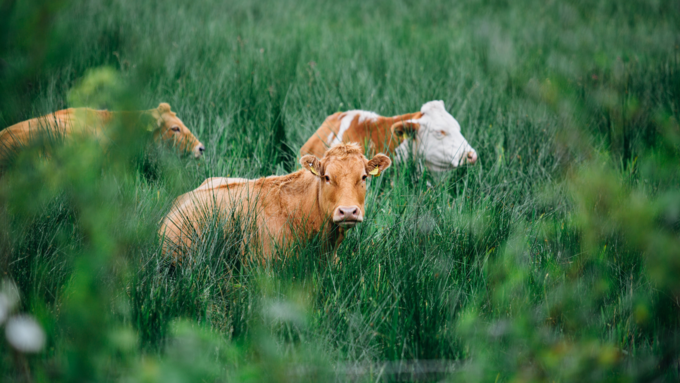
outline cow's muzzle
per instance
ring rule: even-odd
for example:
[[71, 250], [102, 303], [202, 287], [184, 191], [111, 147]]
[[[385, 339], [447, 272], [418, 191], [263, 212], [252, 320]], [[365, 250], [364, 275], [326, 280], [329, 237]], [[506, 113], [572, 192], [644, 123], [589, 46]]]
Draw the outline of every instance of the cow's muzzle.
[[363, 221], [361, 210], [358, 206], [339, 206], [335, 211], [333, 215], [333, 222], [338, 225], [344, 228], [352, 228], [357, 224]]
[[205, 148], [203, 144], [199, 143], [193, 148], [192, 152], [194, 156], [194, 158], [200, 158], [203, 154], [205, 150]]
[[475, 150], [471, 148], [469, 148], [465, 154], [458, 159], [454, 159], [453, 163], [453, 167], [457, 167], [457, 166], [466, 164], [470, 165], [474, 165], [476, 162], [478, 158], [478, 156]]
[[466, 155], [465, 159], [465, 163], [472, 165], [475, 164], [478, 158], [476, 151], [474, 149], [470, 149]]

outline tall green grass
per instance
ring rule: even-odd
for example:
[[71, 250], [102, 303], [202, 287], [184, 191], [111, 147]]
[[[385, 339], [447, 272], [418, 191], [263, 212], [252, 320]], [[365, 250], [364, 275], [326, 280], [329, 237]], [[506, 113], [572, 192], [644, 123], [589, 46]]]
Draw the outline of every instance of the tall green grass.
[[[0, 121], [1, 127], [71, 106], [93, 68], [112, 67], [119, 81], [97, 90], [96, 106], [117, 109], [148, 109], [166, 101], [206, 147], [204, 160], [185, 160], [163, 147], [126, 145], [138, 136], [122, 127], [124, 142], [107, 151], [91, 142], [69, 145], [46, 160], [24, 155], [2, 179], [0, 237], [2, 277], [12, 279], [22, 292], [20, 311], [34, 314], [49, 335], [46, 349], [37, 355], [22, 355], [0, 340], [0, 376], [7, 380], [290, 381], [358, 380], [551, 381], [672, 381], [678, 379], [680, 268], [679, 77], [680, 11], [677, 2], [399, 1], [395, 2], [229, 1], [120, 1], [1, 2]], [[366, 219], [343, 241], [334, 264], [317, 239], [294, 244], [269, 263], [240, 257], [242, 233], [213, 224], [187, 256], [193, 261], [175, 265], [162, 256], [157, 227], [176, 196], [195, 188], [208, 176], [258, 177], [294, 171], [299, 148], [329, 114], [358, 107], [390, 116], [418, 110], [424, 102], [441, 98], [480, 157], [476, 166], [454, 170], [442, 178], [418, 173], [414, 162], [394, 166], [369, 185]], [[434, 372], [407, 374], [412, 361], [439, 360]]]

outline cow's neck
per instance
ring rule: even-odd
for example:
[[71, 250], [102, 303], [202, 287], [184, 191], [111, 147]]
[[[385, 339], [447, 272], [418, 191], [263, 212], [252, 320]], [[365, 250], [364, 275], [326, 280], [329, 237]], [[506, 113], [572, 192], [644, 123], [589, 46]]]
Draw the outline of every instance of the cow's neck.
[[373, 155], [379, 152], [395, 154], [396, 148], [402, 143], [402, 139], [393, 135], [391, 129], [394, 124], [398, 122], [403, 121], [418, 119], [423, 116], [421, 112], [416, 112], [390, 117], [381, 117], [374, 123], [375, 125], [371, 130], [367, 132], [370, 137], [370, 143], [374, 152], [370, 154]]
[[154, 109], [149, 110], [139, 111], [123, 111], [109, 112], [111, 115], [121, 121], [126, 121], [130, 123], [134, 123], [136, 125], [142, 126], [148, 129], [150, 127], [156, 130], [156, 119], [154, 116]]
[[302, 215], [300, 220], [290, 219], [294, 217], [289, 217], [290, 221], [298, 221], [303, 227], [301, 228], [311, 235], [315, 235], [323, 229], [323, 237], [322, 242], [330, 245], [330, 250], [335, 249], [340, 243], [344, 237], [344, 230], [331, 223], [330, 218], [320, 206], [321, 188], [321, 180], [307, 171], [303, 171], [299, 184], [291, 191], [295, 194], [293, 199], [297, 202], [296, 206], [291, 206], [289, 214]]
[[87, 108], [75, 108], [76, 113], [83, 111], [92, 116], [96, 116], [103, 126], [107, 125], [114, 121], [125, 124], [127, 126], [144, 127], [146, 130], [155, 129], [155, 119], [153, 115], [154, 109], [139, 111], [118, 111], [98, 110]]
[[304, 170], [303, 176], [304, 186], [301, 190], [302, 194], [299, 200], [300, 202], [299, 211], [307, 215], [307, 227], [315, 232], [321, 229], [322, 224], [324, 220], [324, 214], [320, 206], [320, 196], [321, 182], [319, 178]]

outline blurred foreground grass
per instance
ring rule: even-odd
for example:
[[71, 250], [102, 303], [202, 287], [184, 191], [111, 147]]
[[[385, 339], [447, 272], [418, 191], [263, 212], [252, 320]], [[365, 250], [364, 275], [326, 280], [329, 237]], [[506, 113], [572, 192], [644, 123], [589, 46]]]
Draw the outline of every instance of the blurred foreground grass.
[[[72, 142], [45, 156], [21, 155], [0, 181], [0, 271], [19, 287], [21, 301], [13, 313], [31, 313], [47, 334], [45, 348], [36, 354], [19, 353], [5, 340], [0, 341], [0, 377], [12, 381], [323, 381], [327, 380], [580, 381], [674, 381], [678, 379], [680, 300], [680, 62], [680, 6], [674, 1], [586, 2], [489, 1], [371, 2], [252, 1], [140, 2], [123, 1], [0, 2], [0, 127], [71, 106], [146, 109], [167, 101], [207, 148], [205, 161], [184, 160], [165, 148], [139, 145], [139, 134], [120, 122], [121, 143], [103, 151], [97, 142]], [[477, 166], [453, 171], [443, 179], [417, 178], [415, 163], [395, 167], [370, 185], [365, 222], [339, 248], [340, 264], [329, 263], [315, 241], [267, 265], [237, 259], [240, 235], [213, 228], [191, 254], [195, 262], [173, 269], [161, 255], [156, 226], [174, 197], [197, 186], [207, 176], [256, 177], [293, 171], [298, 149], [329, 113], [360, 107], [386, 115], [415, 111], [431, 99], [443, 99], [481, 158]], [[427, 372], [413, 373], [413, 361], [441, 361]]]

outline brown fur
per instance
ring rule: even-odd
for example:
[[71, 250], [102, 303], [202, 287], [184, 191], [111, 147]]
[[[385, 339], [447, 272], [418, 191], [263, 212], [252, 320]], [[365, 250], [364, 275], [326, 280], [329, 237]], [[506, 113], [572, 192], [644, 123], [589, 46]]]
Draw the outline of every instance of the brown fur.
[[[356, 142], [360, 144], [363, 152], [369, 147], [371, 153], [381, 152], [388, 153], [394, 153], [395, 148], [400, 144], [402, 139], [393, 133], [393, 126], [396, 130], [398, 125], [404, 121], [422, 117], [422, 112], [417, 112], [391, 117], [383, 117], [381, 116], [374, 120], [365, 120], [359, 123], [359, 116], [355, 116], [349, 127], [342, 135], [342, 142]], [[329, 135], [333, 138], [338, 135], [342, 119], [348, 114], [345, 112], [339, 112], [325, 118], [326, 119], [312, 137], [310, 137], [300, 150], [300, 155], [312, 154], [320, 158], [327, 151], [331, 144], [328, 139]], [[419, 128], [415, 125], [414, 129]]]
[[[285, 246], [294, 238], [308, 239], [317, 234], [323, 229], [324, 242], [329, 250], [336, 249], [344, 237], [345, 229], [333, 223], [331, 217], [338, 206], [350, 205], [359, 207], [363, 213], [366, 189], [365, 178], [376, 166], [383, 170], [390, 166], [389, 158], [379, 153], [369, 162], [361, 153], [361, 147], [355, 144], [341, 144], [334, 147], [320, 160], [310, 156], [302, 157], [301, 163], [305, 169], [283, 176], [274, 176], [253, 180], [222, 178], [217, 177], [206, 180], [196, 189], [177, 198], [171, 210], [161, 223], [160, 233], [164, 238], [164, 253], [178, 257], [181, 248], [189, 248], [195, 238], [200, 235], [206, 224], [205, 212], [216, 213], [222, 220], [234, 213], [241, 216], [256, 214], [255, 231], [250, 231], [247, 240], [261, 250], [266, 259], [271, 257], [275, 246]], [[245, 222], [243, 230], [249, 230]], [[317, 165], [312, 169], [310, 163]]]
[[[104, 110], [95, 110], [87, 108], [71, 108], [58, 111], [48, 115], [21, 122], [0, 131], [0, 163], [4, 162], [8, 157], [18, 152], [21, 148], [29, 145], [45, 133], [57, 136], [68, 137], [74, 134], [91, 134], [105, 139], [105, 128], [116, 118], [125, 117], [125, 121], [140, 121], [145, 117], [149, 119], [155, 140], [176, 143], [181, 151], [190, 152], [196, 147], [201, 144], [198, 140], [176, 115], [167, 103], [161, 103], [158, 108], [144, 111], [126, 112], [112, 112]], [[172, 129], [179, 129], [179, 133]]]

